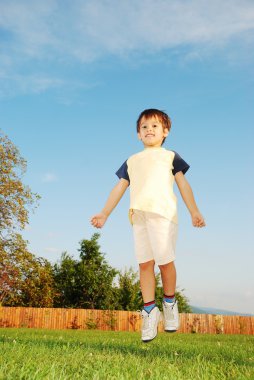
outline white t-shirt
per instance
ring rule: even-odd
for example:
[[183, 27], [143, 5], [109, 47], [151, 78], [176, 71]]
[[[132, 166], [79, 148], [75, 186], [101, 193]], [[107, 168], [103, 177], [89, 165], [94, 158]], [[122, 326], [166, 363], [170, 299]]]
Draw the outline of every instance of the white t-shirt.
[[132, 209], [153, 212], [163, 216], [175, 223], [178, 223], [177, 212], [177, 199], [173, 191], [174, 175], [181, 170], [185, 174], [190, 167], [176, 152], [160, 147], [154, 148], [146, 148], [142, 151], [133, 155], [127, 160], [123, 164], [116, 173], [119, 178], [123, 178], [129, 181], [130, 185], [130, 214]]

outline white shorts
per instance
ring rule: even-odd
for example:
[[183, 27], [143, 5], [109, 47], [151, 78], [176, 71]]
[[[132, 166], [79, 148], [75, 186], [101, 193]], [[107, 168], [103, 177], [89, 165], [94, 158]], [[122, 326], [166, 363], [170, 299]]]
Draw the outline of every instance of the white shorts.
[[138, 263], [142, 263], [154, 260], [157, 265], [163, 265], [175, 260], [175, 251], [178, 229], [178, 225], [164, 217], [155, 213], [142, 211], [134, 209], [132, 212], [131, 220], [132, 218], [133, 227], [135, 251]]

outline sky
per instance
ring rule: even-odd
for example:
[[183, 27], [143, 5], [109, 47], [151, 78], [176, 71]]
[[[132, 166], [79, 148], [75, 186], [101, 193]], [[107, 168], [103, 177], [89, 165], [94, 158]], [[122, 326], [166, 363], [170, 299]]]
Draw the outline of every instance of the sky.
[[[59, 261], [64, 250], [78, 260], [80, 240], [90, 238], [96, 230], [90, 225], [90, 217], [102, 209], [110, 191], [118, 181], [115, 172], [129, 156], [144, 148], [137, 138], [135, 124], [140, 112], [147, 108], [158, 108], [167, 112], [172, 120], [172, 129], [163, 147], [177, 151], [190, 166], [186, 177], [192, 188], [198, 206], [208, 225], [202, 229], [192, 227], [190, 215], [176, 187], [175, 192], [178, 198], [179, 228], [176, 259], [178, 289], [183, 289], [191, 305], [224, 309], [245, 313], [254, 313], [253, 181], [254, 61], [254, 1], [158, 0], [127, 1], [101, 0], [46, 0], [42, 2], [35, 0], [0, 0], [0, 128], [19, 149], [21, 154], [27, 161], [27, 171], [22, 181], [41, 196], [39, 207], [30, 214], [29, 224], [21, 234], [29, 241], [29, 251], [54, 263]], [[123, 270], [130, 267], [138, 270], [134, 254], [132, 228], [128, 220], [129, 195], [127, 191], [100, 233], [101, 249], [110, 265]]]

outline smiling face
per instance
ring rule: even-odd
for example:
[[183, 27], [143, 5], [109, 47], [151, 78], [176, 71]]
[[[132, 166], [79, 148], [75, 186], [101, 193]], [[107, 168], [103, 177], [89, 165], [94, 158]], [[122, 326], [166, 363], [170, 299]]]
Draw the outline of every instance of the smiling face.
[[169, 130], [168, 129], [163, 127], [163, 125], [159, 119], [155, 116], [153, 116], [146, 118], [143, 116], [140, 121], [139, 126], [138, 138], [142, 141], [145, 147], [160, 147], [167, 136], [169, 132]]

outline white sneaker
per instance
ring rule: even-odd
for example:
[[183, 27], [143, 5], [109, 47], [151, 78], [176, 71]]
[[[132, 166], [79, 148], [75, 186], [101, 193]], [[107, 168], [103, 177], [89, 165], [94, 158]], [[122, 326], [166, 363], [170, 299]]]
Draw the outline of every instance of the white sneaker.
[[150, 313], [148, 313], [144, 310], [143, 309], [141, 313], [142, 319], [142, 341], [144, 342], [148, 342], [154, 339], [157, 335], [158, 329], [158, 325], [161, 317], [161, 313], [159, 309], [155, 306]]
[[173, 302], [175, 303], [163, 302], [163, 306], [164, 326], [164, 330], [167, 332], [174, 332], [178, 330], [179, 328], [179, 315], [178, 310], [177, 301]]

